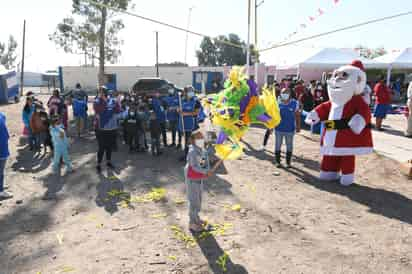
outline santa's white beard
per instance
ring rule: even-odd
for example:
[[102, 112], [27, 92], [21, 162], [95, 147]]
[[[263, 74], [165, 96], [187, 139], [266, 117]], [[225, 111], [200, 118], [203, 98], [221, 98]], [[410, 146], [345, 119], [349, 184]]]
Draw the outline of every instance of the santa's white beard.
[[354, 85], [352, 81], [339, 81], [339, 83], [336, 83], [336, 80], [332, 80], [328, 81], [328, 94], [331, 102], [337, 105], [343, 105], [349, 101], [352, 97], [354, 94], [355, 89], [356, 91], [356, 84]]

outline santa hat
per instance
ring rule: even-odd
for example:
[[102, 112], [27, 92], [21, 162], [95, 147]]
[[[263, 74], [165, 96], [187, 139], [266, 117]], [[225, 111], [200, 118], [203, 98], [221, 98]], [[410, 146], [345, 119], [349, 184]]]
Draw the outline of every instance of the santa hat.
[[350, 65], [358, 68], [362, 71], [365, 72], [365, 69], [363, 63], [359, 60], [354, 60]]

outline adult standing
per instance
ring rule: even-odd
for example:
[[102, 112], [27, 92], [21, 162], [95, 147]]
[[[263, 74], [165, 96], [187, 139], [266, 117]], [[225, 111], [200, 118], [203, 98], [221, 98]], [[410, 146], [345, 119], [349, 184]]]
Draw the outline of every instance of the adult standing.
[[380, 75], [379, 82], [375, 85], [374, 90], [375, 98], [375, 105], [374, 116], [376, 119], [376, 129], [380, 131], [383, 131], [382, 124], [383, 119], [385, 119], [388, 112], [391, 106], [390, 105], [390, 91], [388, 87], [386, 85], [384, 81], [384, 77]]
[[108, 168], [114, 169], [114, 166], [111, 161], [112, 152], [115, 147], [117, 130], [118, 128], [118, 114], [122, 111], [119, 103], [116, 99], [109, 95], [107, 90], [103, 87], [100, 88], [98, 97], [94, 101], [95, 120], [94, 124], [95, 126], [96, 136], [98, 144], [97, 161], [96, 169], [99, 174], [101, 171], [101, 165], [104, 155], [106, 155], [106, 164]]
[[13, 197], [13, 195], [12, 194], [5, 191], [4, 188], [5, 167], [7, 159], [9, 156], [9, 150], [8, 143], [9, 137], [8, 130], [6, 124], [6, 118], [4, 114], [0, 112], [0, 199], [8, 199]]
[[412, 80], [409, 84], [407, 92], [407, 96], [408, 100], [407, 99], [407, 104], [409, 111], [407, 123], [407, 128], [405, 134], [406, 137], [412, 138]]
[[156, 119], [159, 123], [163, 143], [164, 147], [167, 147], [167, 141], [166, 122], [166, 114], [165, 110], [166, 106], [165, 102], [161, 98], [159, 93], [156, 93], [153, 99], [152, 98], [152, 103], [153, 109], [156, 115]]
[[192, 86], [188, 86], [184, 88], [183, 93], [181, 100], [181, 109], [180, 106], [178, 110], [179, 116], [178, 122], [179, 136], [179, 142], [180, 146], [183, 135], [185, 139], [184, 157], [180, 158], [180, 161], [185, 161], [189, 146], [190, 137], [193, 131], [199, 128], [198, 121], [197, 119], [201, 108], [200, 101], [196, 100], [194, 91]]
[[53, 94], [49, 99], [47, 103], [47, 105], [49, 109], [49, 116], [56, 115], [56, 114], [60, 116], [62, 115], [64, 102], [63, 98], [60, 95], [60, 94], [59, 90], [55, 89], [53, 92]]
[[179, 99], [177, 95], [176, 93], [175, 95], [175, 89], [171, 88], [170, 90], [169, 88], [169, 96], [165, 97], [164, 101], [166, 102], [166, 119], [167, 119], [172, 136], [172, 142], [171, 147], [175, 147], [176, 145], [177, 130], [178, 120], [178, 115], [177, 110], [179, 106]]
[[76, 86], [71, 95], [72, 99], [73, 115], [75, 119], [76, 126], [77, 132], [78, 137], [80, 137], [82, 131], [84, 132], [85, 128], [87, 128], [87, 124], [88, 96], [86, 92], [82, 89], [80, 83], [77, 83]]

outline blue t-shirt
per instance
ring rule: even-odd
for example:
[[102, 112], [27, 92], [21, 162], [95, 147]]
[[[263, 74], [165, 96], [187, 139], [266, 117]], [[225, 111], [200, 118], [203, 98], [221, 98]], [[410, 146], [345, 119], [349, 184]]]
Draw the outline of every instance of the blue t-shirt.
[[160, 122], [164, 122], [166, 119], [165, 110], [163, 104], [165, 103], [159, 98], [154, 98], [153, 97], [152, 102], [153, 109], [156, 114], [156, 119]]
[[279, 102], [279, 106], [281, 118], [281, 122], [280, 123], [275, 129], [275, 131], [284, 132], [291, 133], [289, 132], [294, 132], [296, 129], [296, 121], [295, 114], [298, 109], [299, 109], [299, 105], [298, 103], [295, 99], [291, 99], [287, 104], [282, 103], [280, 99]]
[[179, 100], [178, 96], [174, 96], [168, 96], [164, 98], [164, 102], [166, 103], [167, 107], [167, 120], [170, 121], [176, 121], [178, 120], [178, 116], [177, 109], [179, 106]]
[[9, 153], [9, 149], [8, 145], [9, 135], [6, 125], [6, 118], [4, 114], [0, 112], [0, 159], [3, 160], [8, 158], [10, 154]]

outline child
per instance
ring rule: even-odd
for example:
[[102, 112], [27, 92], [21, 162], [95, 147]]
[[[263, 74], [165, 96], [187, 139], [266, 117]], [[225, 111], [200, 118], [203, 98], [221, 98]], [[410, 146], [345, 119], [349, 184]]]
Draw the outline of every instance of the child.
[[149, 126], [149, 127], [151, 139], [151, 147], [152, 155], [154, 156], [158, 156], [161, 154], [160, 149], [160, 136], [162, 131], [159, 119], [157, 119], [156, 111], [152, 110], [150, 111]]
[[126, 142], [129, 146], [129, 152], [132, 152], [137, 149], [138, 145], [139, 145], [138, 132], [138, 125], [140, 122], [138, 118], [137, 107], [135, 104], [132, 104], [128, 110], [125, 119], [123, 120], [124, 132], [125, 136], [126, 134]]
[[30, 127], [35, 140], [35, 148], [36, 150], [40, 150], [41, 146], [41, 144], [43, 144], [46, 154], [47, 150], [46, 147], [47, 145], [46, 140], [47, 142], [48, 120], [48, 116], [44, 109], [42, 105], [36, 104], [35, 105], [35, 110], [31, 117], [30, 122]]
[[26, 103], [23, 109], [22, 116], [22, 118], [25, 129], [27, 129], [28, 135], [29, 144], [30, 150], [34, 150], [35, 146], [35, 141], [34, 136], [31, 129], [30, 123], [32, 115], [34, 111], [34, 101], [32, 96], [27, 96], [26, 99]]
[[199, 214], [201, 207], [203, 180], [211, 176], [217, 168], [222, 162], [220, 159], [209, 171], [206, 161], [203, 156], [204, 140], [203, 135], [199, 129], [192, 132], [190, 139], [190, 144], [187, 156], [187, 162], [185, 168], [185, 180], [187, 188], [187, 195], [189, 203], [189, 229], [195, 232], [200, 232], [204, 230], [205, 222], [200, 219]]
[[282, 89], [279, 100], [279, 106], [281, 118], [281, 122], [275, 129], [275, 135], [276, 139], [275, 146], [275, 158], [278, 169], [281, 167], [281, 147], [284, 138], [286, 141], [286, 160], [287, 168], [291, 168], [291, 161], [293, 150], [293, 140], [295, 132], [300, 132], [300, 120], [299, 105], [297, 100], [291, 98], [291, 94], [289, 89]]
[[53, 172], [58, 173], [61, 157], [66, 166], [67, 172], [73, 172], [72, 165], [69, 156], [68, 148], [69, 144], [68, 139], [66, 135], [64, 127], [61, 122], [59, 115], [54, 115], [51, 120], [50, 135], [51, 133], [54, 150], [53, 165]]

